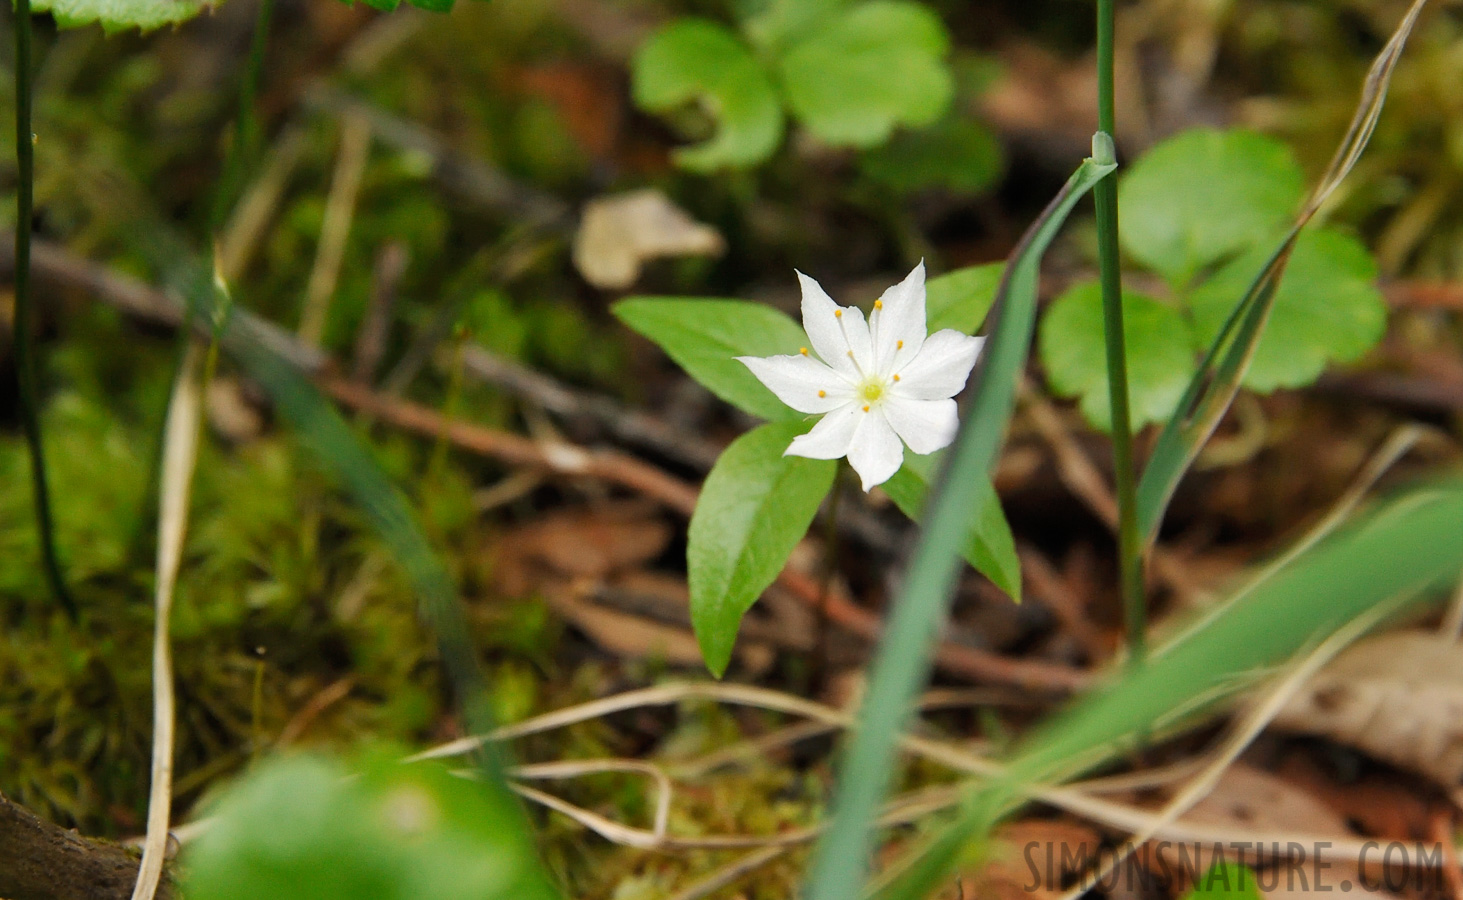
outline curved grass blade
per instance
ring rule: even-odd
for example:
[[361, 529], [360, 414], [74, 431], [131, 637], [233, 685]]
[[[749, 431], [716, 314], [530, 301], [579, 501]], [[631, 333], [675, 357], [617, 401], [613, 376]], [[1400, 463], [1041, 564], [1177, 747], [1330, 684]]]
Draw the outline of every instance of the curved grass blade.
[[1001, 817], [1019, 805], [1032, 785], [1067, 779], [1138, 744], [1156, 728], [1192, 713], [1195, 697], [1219, 698], [1233, 694], [1265, 671], [1386, 603], [1456, 579], [1463, 560], [1463, 478], [1415, 490], [1331, 535], [1261, 584], [1250, 588], [1203, 629], [1188, 631], [1109, 688], [1085, 700], [1035, 735], [1013, 759], [1003, 779], [972, 794], [956, 821], [918, 853], [918, 858], [878, 896], [885, 898], [923, 898], [955, 865], [964, 847], [982, 839]]
[[1390, 80], [1407, 40], [1427, 0], [1415, 0], [1370, 69], [1354, 117], [1327, 170], [1287, 234], [1235, 308], [1203, 358], [1180, 403], [1161, 434], [1138, 487], [1138, 528], [1146, 545], [1154, 542], [1172, 494], [1231, 404], [1257, 348], [1292, 251], [1301, 232], [1354, 167], [1370, 139], [1383, 108]]
[[982, 502], [989, 487], [987, 476], [996, 457], [1014, 404], [1017, 381], [1028, 355], [1035, 318], [1037, 281], [1040, 259], [1077, 201], [1117, 166], [1085, 160], [1028, 231], [1012, 255], [992, 310], [986, 351], [974, 375], [971, 405], [949, 461], [933, 495], [936, 499], [923, 524], [922, 536], [871, 672], [869, 690], [860, 712], [860, 726], [841, 766], [833, 822], [818, 846], [805, 894], [811, 900], [845, 900], [857, 896], [866, 872], [871, 839], [869, 828], [891, 782], [896, 740], [906, 725], [917, 692], [928, 676], [933, 642], [945, 620], [966, 537], [967, 510]]
[[[182, 246], [159, 231], [149, 249], [154, 254], [171, 247], [175, 287], [189, 305], [185, 320], [221, 333], [221, 346], [266, 391], [279, 414], [361, 508], [376, 533], [402, 567], [418, 600], [421, 618], [435, 636], [443, 663], [469, 733], [488, 733], [494, 727], [487, 692], [466, 619], [449, 573], [434, 551], [407, 500], [381, 469], [367, 448], [328, 399], [324, 397], [280, 344], [278, 332], [261, 320], [231, 306], [227, 295], [199, 266], [193, 265]], [[512, 896], [533, 900], [553, 900], [559, 895], [539, 866], [522, 873], [524, 883], [513, 886]], [[478, 762], [491, 789], [504, 790], [503, 764], [491, 745], [480, 750]], [[521, 834], [529, 833], [528, 819], [521, 818]]]

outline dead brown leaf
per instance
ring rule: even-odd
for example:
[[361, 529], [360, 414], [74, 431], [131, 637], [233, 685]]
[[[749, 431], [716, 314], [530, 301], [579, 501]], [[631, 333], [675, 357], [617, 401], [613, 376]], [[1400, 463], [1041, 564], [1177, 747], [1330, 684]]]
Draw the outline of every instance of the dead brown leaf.
[[573, 245], [573, 264], [589, 283], [603, 290], [622, 290], [630, 287], [638, 279], [643, 264], [657, 257], [719, 255], [725, 250], [724, 240], [716, 229], [695, 220], [656, 189], [643, 189], [595, 199], [586, 204]]
[[1370, 637], [1347, 649], [1320, 672], [1282, 711], [1275, 721], [1277, 728], [1323, 736], [1434, 780], [1450, 788], [1463, 783], [1463, 646], [1436, 633], [1420, 631], [1397, 631]]

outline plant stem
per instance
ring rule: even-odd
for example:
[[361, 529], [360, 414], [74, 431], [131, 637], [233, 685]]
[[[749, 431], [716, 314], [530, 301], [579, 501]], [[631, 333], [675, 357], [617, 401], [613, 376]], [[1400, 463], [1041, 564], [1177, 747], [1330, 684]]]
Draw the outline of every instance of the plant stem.
[[[1119, 569], [1129, 652], [1132, 664], [1140, 664], [1145, 652], [1146, 610], [1143, 583], [1142, 549], [1137, 521], [1135, 472], [1129, 401], [1118, 234], [1119, 227], [1116, 179], [1109, 175], [1094, 187], [1106, 355], [1109, 387], [1116, 490], [1119, 510]], [[1100, 132], [1110, 141], [1115, 132], [1114, 65], [1115, 0], [1097, 0], [1098, 107]]]
[[232, 142], [225, 155], [223, 168], [214, 195], [209, 228], [215, 233], [220, 229], [236, 201], [259, 150], [261, 138], [256, 107], [256, 98], [262, 81], [270, 26], [275, 0], [260, 0], [246, 68], [240, 82]]
[[826, 680], [829, 669], [829, 639], [830, 623], [828, 607], [833, 578], [836, 573], [839, 544], [838, 522], [837, 518], [847, 462], [842, 458], [838, 463], [824, 518], [824, 557], [815, 630], [815, 648], [809, 680], [812, 691], [817, 692], [826, 686]]
[[29, 0], [16, 0], [15, 38], [16, 142], [18, 173], [14, 289], [14, 338], [20, 410], [30, 458], [34, 502], [44, 573], [53, 595], [73, 620], [77, 618], [77, 608], [66, 587], [56, 552], [53, 523], [39, 412], [36, 363], [32, 341], [32, 299], [30, 287], [31, 228], [33, 217], [34, 141], [32, 126], [32, 28]]

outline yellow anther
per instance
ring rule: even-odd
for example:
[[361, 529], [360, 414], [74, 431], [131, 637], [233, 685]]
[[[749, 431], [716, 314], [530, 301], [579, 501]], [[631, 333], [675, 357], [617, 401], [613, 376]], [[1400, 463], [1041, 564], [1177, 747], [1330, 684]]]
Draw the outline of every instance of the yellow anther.
[[883, 304], [881, 299], [874, 302], [874, 309], [879, 310], [883, 309]]
[[835, 318], [841, 318], [844, 312], [840, 309], [835, 309]]
[[847, 351], [847, 354], [850, 359], [855, 359], [854, 354], [852, 350], [851, 349]]
[[824, 390], [819, 390], [818, 393], [818, 398], [822, 398], [826, 397], [826, 391]]
[[809, 351], [807, 347], [801, 347], [799, 351], [800, 355], [807, 356], [809, 355]]
[[870, 405], [866, 405], [862, 407], [862, 410], [866, 413], [870, 411]]
[[900, 340], [896, 342], [896, 349], [901, 349], [904, 345], [904, 341]]
[[896, 374], [892, 376], [892, 381], [896, 382], [900, 381], [900, 375]]

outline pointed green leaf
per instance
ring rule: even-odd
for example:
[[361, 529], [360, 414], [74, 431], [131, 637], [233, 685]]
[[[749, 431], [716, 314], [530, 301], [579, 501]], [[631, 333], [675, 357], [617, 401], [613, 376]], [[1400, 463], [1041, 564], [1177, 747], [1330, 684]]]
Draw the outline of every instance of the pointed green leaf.
[[687, 559], [692, 621], [707, 666], [718, 678], [726, 670], [742, 617], [778, 575], [796, 544], [804, 536], [819, 506], [832, 486], [836, 462], [782, 455], [794, 437], [808, 430], [810, 423], [798, 421], [762, 425], [738, 438], [725, 450], [706, 479], [689, 527]]
[[947, 328], [971, 335], [980, 328], [995, 298], [1005, 266], [1004, 261], [962, 268], [931, 279], [927, 282], [927, 326], [930, 333]]
[[659, 30], [638, 51], [631, 66], [635, 104], [650, 112], [666, 112], [693, 101], [701, 101], [717, 120], [717, 134], [705, 142], [676, 151], [676, 161], [685, 168], [705, 172], [721, 168], [751, 166], [769, 157], [780, 142], [783, 129], [783, 116], [778, 96], [765, 71], [737, 36], [714, 21], [684, 17]]
[[754, 416], [772, 420], [800, 419], [801, 415], [784, 404], [734, 357], [795, 354], [808, 343], [806, 333], [787, 315], [765, 304], [734, 300], [635, 297], [617, 302], [611, 310], [623, 323], [655, 343], [699, 383], [725, 401]]
[[[1248, 865], [1221, 858], [1214, 863], [1206, 873], [1199, 878], [1182, 900], [1266, 900], [1260, 891], [1255, 873]], [[1234, 845], [1227, 849], [1232, 852]]]
[[[1188, 323], [1175, 308], [1140, 293], [1123, 291], [1123, 310], [1128, 372], [1131, 422], [1135, 431], [1147, 423], [1168, 419], [1182, 396], [1195, 369], [1195, 353]], [[1068, 290], [1049, 307], [1042, 320], [1038, 351], [1053, 391], [1060, 396], [1080, 397], [1080, 407], [1088, 422], [1104, 431], [1111, 431], [1110, 402], [1105, 353], [1101, 291], [1097, 282], [1083, 282]]]
[[1294, 213], [1305, 191], [1304, 175], [1289, 148], [1276, 139], [1246, 131], [1205, 129], [1186, 131], [1153, 147], [1133, 165], [1121, 182], [1119, 196], [1122, 213], [1121, 245], [1131, 256], [1162, 275], [1176, 288], [1184, 287], [1200, 270], [1273, 235]]
[[869, 148], [886, 141], [897, 125], [922, 126], [936, 122], [948, 107], [953, 94], [953, 76], [945, 59], [949, 48], [949, 36], [938, 16], [922, 5], [904, 0], [871, 0], [848, 9], [793, 46], [779, 62], [780, 81], [791, 110], [810, 131], [829, 144]]
[[[961, 553], [969, 563], [1017, 602], [1021, 601], [1021, 571], [1013, 536], [994, 488], [984, 490], [984, 500], [968, 510], [968, 535]], [[925, 456], [906, 454], [905, 463], [895, 475], [881, 486], [906, 516], [919, 522], [927, 503], [930, 479], [938, 472], [944, 453]]]
[[[1241, 384], [1261, 392], [1308, 385], [1320, 375], [1328, 363], [1354, 361], [1376, 345], [1385, 333], [1387, 308], [1375, 282], [1378, 268], [1366, 248], [1358, 240], [1334, 230], [1318, 229], [1300, 234], [1274, 299], [1269, 319]], [[1188, 296], [1197, 336], [1207, 346], [1218, 335], [1234, 306], [1267, 261], [1267, 251], [1261, 248], [1247, 253], [1222, 269]]]

